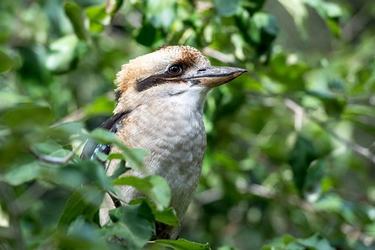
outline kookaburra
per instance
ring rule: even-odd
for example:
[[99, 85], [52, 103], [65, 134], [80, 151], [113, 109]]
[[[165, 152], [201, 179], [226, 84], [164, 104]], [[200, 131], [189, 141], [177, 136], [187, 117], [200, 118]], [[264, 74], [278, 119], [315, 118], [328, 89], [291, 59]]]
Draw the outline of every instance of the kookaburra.
[[[125, 145], [132, 148], [143, 148], [149, 152], [145, 159], [145, 172], [138, 172], [132, 168], [123, 174], [142, 177], [148, 175], [159, 175], [165, 178], [172, 191], [171, 205], [175, 210], [179, 219], [181, 220], [192, 198], [193, 193], [196, 188], [201, 172], [201, 166], [206, 144], [206, 136], [203, 121], [203, 107], [206, 96], [210, 89], [225, 83], [237, 77], [247, 70], [231, 67], [212, 67], [209, 60], [196, 49], [188, 46], [168, 46], [151, 53], [135, 58], [123, 66], [116, 78], [118, 101], [113, 113], [113, 117], [104, 123], [103, 127], [116, 134]], [[118, 198], [117, 202], [109, 193], [105, 196], [102, 207], [99, 213], [101, 225], [106, 224], [109, 220], [109, 210], [130, 201], [140, 195], [134, 188], [127, 186], [121, 186], [117, 192]], [[92, 158], [92, 155], [99, 151], [106, 153], [116, 152], [116, 148], [111, 148], [107, 145], [85, 146], [83, 153], [84, 158]], [[118, 167], [118, 162], [112, 161], [106, 165], [107, 174], [112, 175]], [[174, 229], [156, 237], [176, 237], [178, 230]]]

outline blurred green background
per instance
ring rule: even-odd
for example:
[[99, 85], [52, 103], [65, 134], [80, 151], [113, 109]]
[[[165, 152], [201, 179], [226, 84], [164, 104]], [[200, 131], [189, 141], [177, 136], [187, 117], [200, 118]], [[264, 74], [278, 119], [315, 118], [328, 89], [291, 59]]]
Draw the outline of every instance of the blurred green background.
[[[139, 249], [144, 246], [155, 249], [167, 246], [177, 249], [208, 249], [207, 241], [212, 249], [318, 249], [375, 249], [375, 20], [375, 2], [366, 0], [325, 1], [321, 0], [143, 0], [68, 0], [0, 0], [0, 249]], [[174, 222], [173, 214], [159, 202], [165, 197], [141, 201], [115, 214], [117, 221], [108, 227], [100, 228], [97, 223], [97, 213], [103, 193], [112, 189], [114, 184], [97, 162], [79, 160], [79, 149], [89, 136], [100, 142], [115, 142], [114, 138], [99, 129], [91, 132], [114, 108], [113, 81], [119, 68], [130, 59], [168, 44], [182, 44], [194, 46], [208, 56], [213, 64], [246, 67], [250, 73], [210, 93], [205, 108], [205, 123], [208, 136], [208, 147], [205, 157], [200, 184], [182, 227], [181, 237], [190, 241], [148, 242], [152, 233], [154, 220]], [[142, 157], [135, 152], [126, 151], [122, 157]], [[163, 180], [151, 184], [164, 189]], [[125, 237], [125, 241], [115, 241], [115, 237]]]

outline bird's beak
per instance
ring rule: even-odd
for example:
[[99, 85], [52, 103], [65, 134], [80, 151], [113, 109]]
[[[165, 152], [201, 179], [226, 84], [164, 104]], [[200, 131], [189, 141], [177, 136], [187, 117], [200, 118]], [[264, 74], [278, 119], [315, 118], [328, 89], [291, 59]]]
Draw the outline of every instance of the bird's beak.
[[236, 78], [242, 74], [248, 70], [246, 70], [241, 68], [233, 67], [207, 67], [209, 68], [200, 69], [196, 71], [193, 75], [188, 78], [190, 80], [196, 84], [203, 86], [205, 86], [211, 88], [221, 85], [230, 81]]

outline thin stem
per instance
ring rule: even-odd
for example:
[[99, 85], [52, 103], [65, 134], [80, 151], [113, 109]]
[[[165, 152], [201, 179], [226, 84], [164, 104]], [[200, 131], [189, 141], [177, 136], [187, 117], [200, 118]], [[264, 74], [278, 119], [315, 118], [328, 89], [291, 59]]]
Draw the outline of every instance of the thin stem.
[[293, 111], [295, 110], [290, 107], [291, 103], [294, 107], [298, 107], [299, 110], [302, 110], [305, 115], [306, 118], [315, 123], [318, 125], [329, 134], [338, 141], [355, 152], [371, 161], [373, 163], [375, 163], [375, 155], [367, 148], [362, 146], [342, 137], [339, 135], [334, 131], [326, 126], [324, 122], [315, 117], [311, 114], [307, 112], [306, 111], [302, 106], [291, 99], [290, 98], [286, 98], [286, 102], [290, 104], [286, 106]]
[[64, 157], [57, 157], [48, 155], [44, 155], [40, 154], [33, 149], [31, 147], [29, 150], [36, 158], [43, 162], [52, 164], [61, 165], [68, 163], [69, 161], [73, 159], [79, 149], [80, 149], [84, 142], [81, 143], [81, 144]]

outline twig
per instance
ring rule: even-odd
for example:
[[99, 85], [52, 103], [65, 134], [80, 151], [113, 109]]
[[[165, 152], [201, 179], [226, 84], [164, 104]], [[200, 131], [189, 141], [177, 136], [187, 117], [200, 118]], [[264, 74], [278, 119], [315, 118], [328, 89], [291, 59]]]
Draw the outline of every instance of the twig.
[[[79, 121], [84, 119], [86, 114], [85, 113], [85, 107], [82, 107], [71, 113], [59, 120], [51, 126], [58, 126], [64, 123], [71, 122]], [[110, 99], [115, 99], [115, 95], [113, 91], [109, 91], [104, 94], [104, 95]]]
[[32, 149], [30, 149], [30, 151], [37, 159], [46, 163], [55, 164], [65, 164], [71, 160], [74, 157], [75, 153], [74, 151], [71, 152], [67, 155], [63, 157], [57, 157], [46, 155], [41, 155]]
[[324, 123], [314, 117], [309, 117], [309, 119], [313, 121], [317, 124], [328, 133], [338, 141], [354, 151], [355, 152], [371, 161], [371, 162], [375, 164], [375, 155], [367, 148], [348, 140], [340, 136], [332, 130], [326, 127]]
[[213, 58], [221, 62], [228, 64], [234, 63], [235, 61], [235, 57], [231, 54], [226, 54], [216, 50], [209, 47], [205, 47], [203, 50], [203, 53], [208, 56]]
[[249, 185], [246, 191], [251, 194], [257, 196], [264, 198], [270, 199], [275, 197], [276, 196], [276, 192], [270, 188], [267, 187], [262, 185], [256, 184], [253, 184]]
[[358, 241], [358, 240], [362, 241], [365, 246], [371, 246], [375, 241], [375, 237], [372, 236], [364, 232], [360, 229], [348, 224], [345, 224], [341, 226], [341, 230], [345, 235], [349, 236], [350, 239], [354, 241]]
[[58, 157], [47, 155], [42, 155], [35, 151], [34, 149], [30, 148], [29, 151], [38, 159], [46, 163], [55, 164], [60, 165], [68, 163], [74, 157], [77, 152], [81, 147], [84, 143], [83, 141], [79, 146], [72, 150], [70, 153], [63, 157]]
[[68, 115], [64, 117], [60, 120], [56, 122], [53, 126], [58, 126], [64, 123], [73, 122], [81, 120], [85, 117], [85, 113], [83, 108], [81, 108]]
[[218, 188], [211, 188], [213, 189], [209, 189], [197, 194], [195, 197], [195, 199], [199, 204], [203, 205], [211, 203], [221, 199], [223, 194], [222, 193]]
[[358, 12], [354, 15], [352, 17], [346, 24], [343, 28], [343, 32], [344, 38], [347, 41], [351, 41], [358, 37], [358, 33], [359, 35], [365, 28], [366, 30], [367, 24], [371, 21], [371, 17], [368, 15], [366, 15], [366, 13], [370, 8], [369, 4], [364, 4]]
[[297, 105], [295, 102], [290, 99], [286, 98], [284, 101], [285, 105], [294, 112], [294, 117], [295, 117], [294, 121], [294, 125], [296, 130], [299, 131], [301, 130], [303, 124], [304, 110], [301, 106]]
[[[317, 118], [310, 114], [306, 112], [303, 113], [305, 113], [305, 117], [312, 121], [318, 125], [324, 130], [338, 141], [355, 152], [371, 161], [373, 163], [375, 163], [375, 155], [367, 148], [348, 140], [340, 136], [335, 132], [327, 127], [324, 123]], [[289, 98], [288, 99], [287, 97], [286, 102], [293, 105], [293, 107], [297, 107], [303, 111], [304, 109], [302, 106]], [[288, 105], [286, 107], [290, 108]]]

